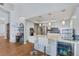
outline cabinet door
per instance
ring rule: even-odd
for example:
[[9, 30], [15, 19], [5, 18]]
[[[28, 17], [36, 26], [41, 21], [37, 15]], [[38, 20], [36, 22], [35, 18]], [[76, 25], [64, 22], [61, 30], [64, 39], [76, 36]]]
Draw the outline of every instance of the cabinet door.
[[75, 44], [74, 49], [74, 54], [75, 56], [79, 56], [79, 44]]
[[42, 37], [38, 38], [38, 39], [35, 44], [36, 47], [35, 48], [40, 51], [43, 52], [44, 52], [44, 46], [46, 46], [47, 42], [46, 38], [40, 38]]
[[49, 56], [51, 52], [50, 49], [51, 51], [50, 47], [51, 49], [50, 43], [46, 48], [46, 52]]
[[57, 52], [57, 43], [58, 42], [54, 41], [52, 42], [51, 43], [51, 53], [49, 53], [53, 56], [56, 56]]
[[49, 46], [46, 48], [48, 48], [47, 53], [52, 56], [56, 56], [57, 50], [57, 42], [53, 40], [48, 42]]
[[39, 50], [38, 47], [39, 49], [38, 44], [39, 43], [35, 43], [34, 45], [34, 49]]
[[36, 37], [34, 36], [29, 36], [29, 42], [34, 43], [35, 43]]
[[43, 45], [38, 42], [39, 43], [35, 43], [34, 47], [35, 49], [40, 51], [43, 52], [44, 52], [44, 45]]

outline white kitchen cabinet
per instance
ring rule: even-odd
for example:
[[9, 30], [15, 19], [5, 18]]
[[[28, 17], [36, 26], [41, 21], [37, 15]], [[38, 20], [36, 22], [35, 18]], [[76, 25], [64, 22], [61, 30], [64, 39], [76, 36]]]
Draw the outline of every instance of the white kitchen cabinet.
[[29, 36], [28, 39], [29, 37], [29, 42], [34, 43], [35, 43], [36, 37], [34, 36]]
[[53, 40], [48, 40], [48, 46], [46, 51], [48, 55], [55, 56], [56, 56], [57, 46], [57, 41]]
[[35, 43], [34, 48], [39, 51], [44, 52], [44, 45], [40, 42], [39, 41]]
[[46, 38], [47, 37], [40, 36], [42, 37], [38, 37], [35, 43], [34, 47], [35, 49], [40, 51], [43, 52], [44, 52], [44, 47], [47, 46], [48, 43], [46, 42], [48, 42]]
[[[44, 38], [40, 38], [36, 42], [34, 47], [36, 50], [39, 50], [39, 51], [44, 52], [44, 46], [46, 46], [46, 52], [48, 55], [51, 55], [51, 56], [56, 56], [56, 51], [57, 51], [57, 41], [56, 40], [48, 40], [48, 41], [45, 39]], [[46, 42], [47, 41], [47, 42]]]
[[79, 56], [79, 44], [75, 44], [74, 50], [74, 54], [75, 56]]

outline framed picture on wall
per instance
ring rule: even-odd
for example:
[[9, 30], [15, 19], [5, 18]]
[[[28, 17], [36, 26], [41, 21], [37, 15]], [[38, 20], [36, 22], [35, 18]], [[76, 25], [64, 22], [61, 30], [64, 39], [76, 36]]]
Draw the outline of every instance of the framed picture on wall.
[[34, 36], [34, 29], [32, 28], [30, 28], [30, 36]]

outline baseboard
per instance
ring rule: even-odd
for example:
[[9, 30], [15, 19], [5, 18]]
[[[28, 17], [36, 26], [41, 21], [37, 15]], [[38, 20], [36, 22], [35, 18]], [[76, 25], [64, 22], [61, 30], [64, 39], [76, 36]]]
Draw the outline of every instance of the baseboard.
[[11, 43], [16, 43], [16, 41], [11, 39], [10, 40]]

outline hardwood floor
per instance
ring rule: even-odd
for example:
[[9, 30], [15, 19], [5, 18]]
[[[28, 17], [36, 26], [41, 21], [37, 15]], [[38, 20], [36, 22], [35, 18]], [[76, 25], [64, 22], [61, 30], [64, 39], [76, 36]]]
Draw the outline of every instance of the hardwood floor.
[[33, 45], [32, 43], [23, 44], [23, 45], [12, 43], [8, 42], [7, 39], [0, 39], [0, 56], [30, 56], [30, 52], [32, 51]]
[[41, 52], [36, 50], [37, 52], [37, 54], [36, 55], [32, 55], [31, 52], [32, 52], [33, 44], [29, 42], [30, 43], [24, 44], [15, 43], [11, 43], [6, 39], [0, 38], [0, 56], [44, 56], [44, 53]]

